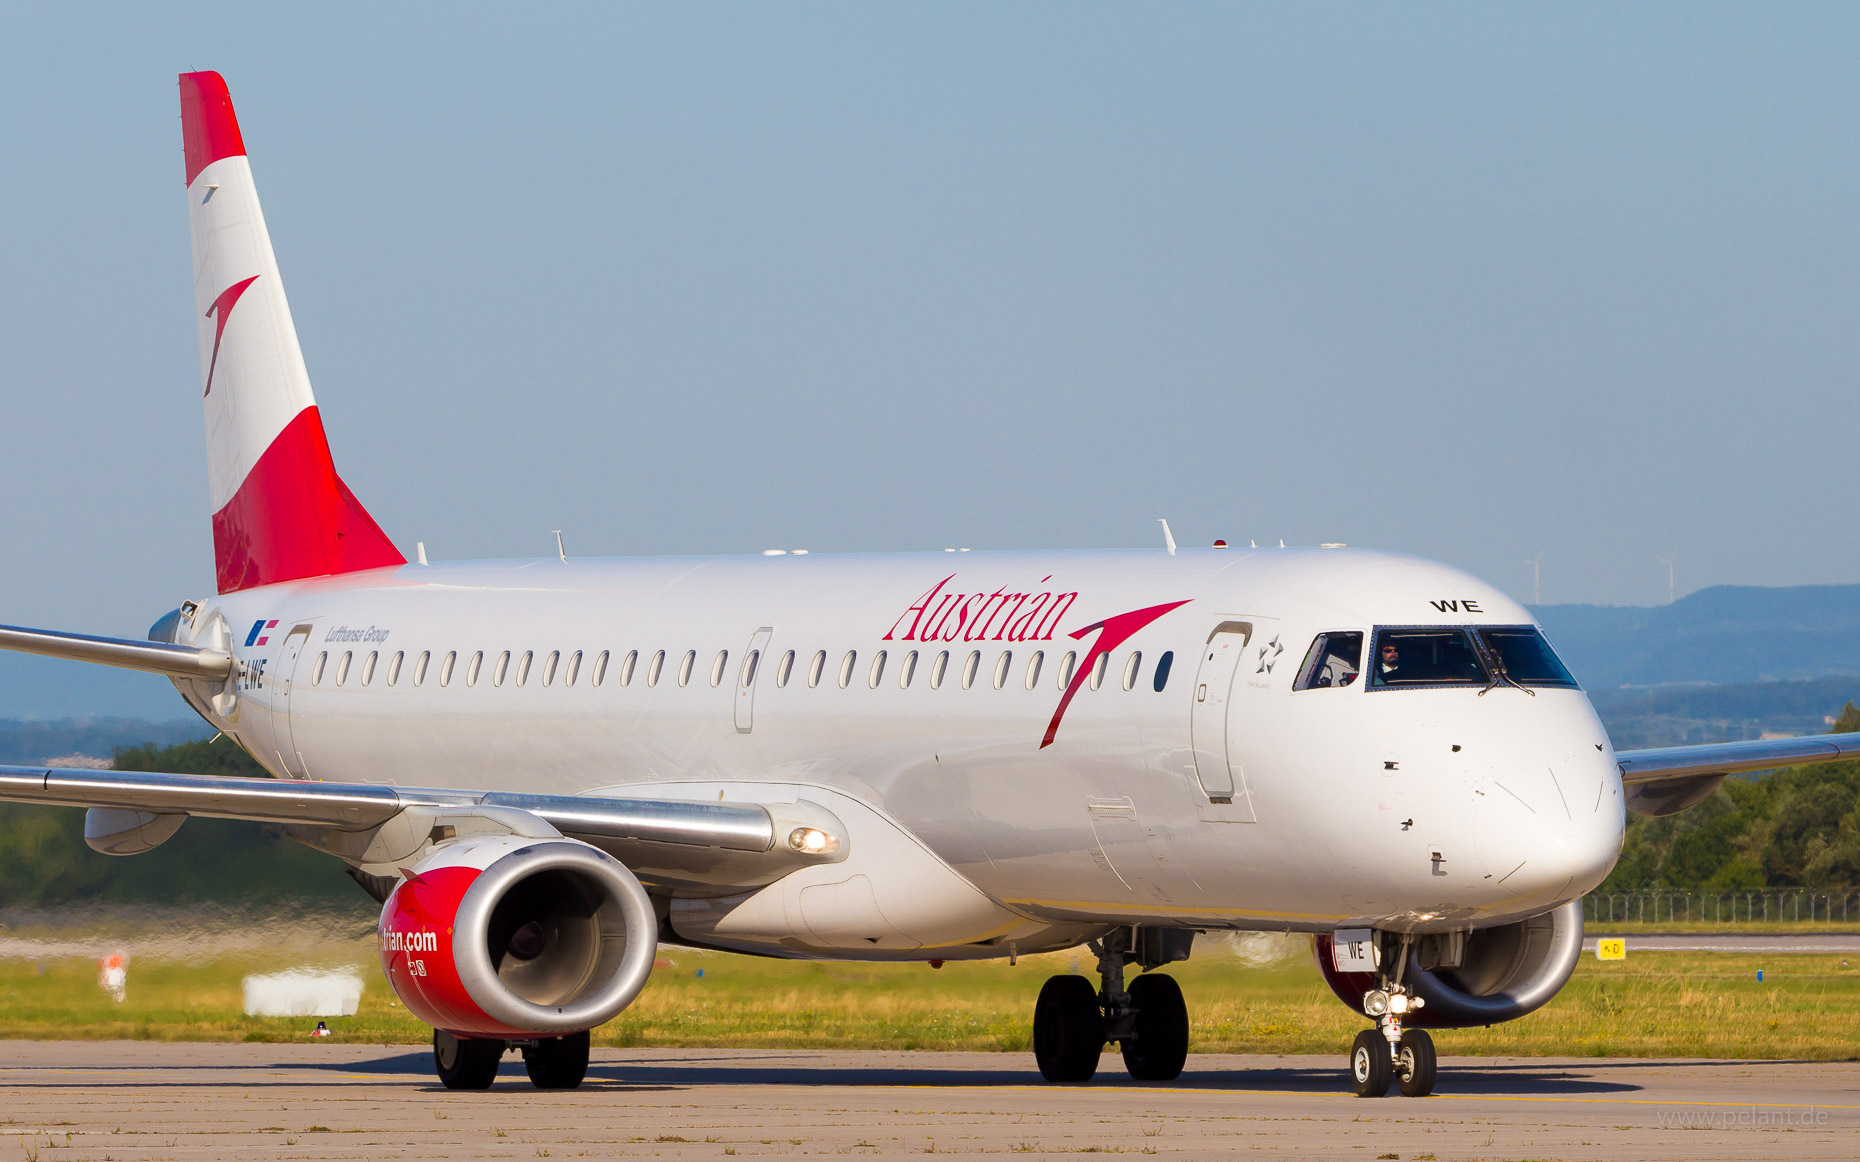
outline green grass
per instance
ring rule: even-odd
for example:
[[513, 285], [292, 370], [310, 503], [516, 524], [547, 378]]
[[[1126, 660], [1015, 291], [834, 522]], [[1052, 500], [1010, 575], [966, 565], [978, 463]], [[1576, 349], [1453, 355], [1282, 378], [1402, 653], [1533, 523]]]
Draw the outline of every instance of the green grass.
[[[1089, 955], [1065, 953], [1005, 962], [883, 965], [789, 962], [667, 949], [637, 1004], [596, 1033], [596, 1044], [614, 1046], [854, 1048], [1028, 1051], [1034, 997], [1049, 974], [1092, 967]], [[1616, 1055], [1853, 1059], [1860, 1050], [1860, 970], [1837, 956], [1635, 952], [1624, 962], [1599, 962], [1587, 956], [1562, 994], [1532, 1017], [1487, 1029], [1438, 1031], [1443, 1054]], [[316, 1019], [249, 1018], [241, 1013], [241, 977], [286, 966], [245, 954], [195, 963], [131, 961], [127, 999], [119, 1005], [98, 988], [93, 960], [0, 961], [0, 1037], [233, 1041], [305, 1040]], [[1185, 964], [1169, 966], [1189, 998], [1196, 1050], [1209, 1052], [1341, 1053], [1365, 1022], [1332, 997], [1306, 954], [1266, 965], [1249, 965], [1215, 942]], [[423, 1044], [430, 1032], [394, 1002], [365, 943], [326, 947], [321, 962], [365, 964], [367, 987], [357, 1016], [329, 1020], [336, 1041], [382, 1044]]]

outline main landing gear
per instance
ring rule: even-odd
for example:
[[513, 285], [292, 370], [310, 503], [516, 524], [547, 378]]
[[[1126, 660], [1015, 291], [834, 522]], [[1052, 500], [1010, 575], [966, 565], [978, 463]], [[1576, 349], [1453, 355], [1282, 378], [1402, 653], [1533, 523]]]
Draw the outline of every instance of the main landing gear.
[[1394, 972], [1378, 971], [1377, 986], [1364, 995], [1364, 1014], [1377, 1020], [1377, 1028], [1359, 1032], [1352, 1047], [1349, 1064], [1353, 1091], [1358, 1097], [1384, 1097], [1392, 1080], [1403, 1096], [1420, 1097], [1433, 1093], [1437, 1069], [1436, 1051], [1430, 1035], [1423, 1029], [1402, 1029], [1403, 1016], [1422, 1008], [1426, 1002], [1402, 983], [1413, 936], [1377, 933], [1392, 946], [1379, 959], [1380, 964], [1393, 964]]
[[445, 1088], [459, 1090], [482, 1090], [491, 1087], [507, 1049], [520, 1048], [531, 1083], [541, 1089], [575, 1089], [584, 1079], [589, 1061], [590, 1034], [585, 1031], [560, 1037], [521, 1041], [481, 1038], [462, 1038], [436, 1028], [433, 1038], [436, 1073]]
[[1145, 970], [1188, 957], [1193, 930], [1121, 928], [1088, 945], [1097, 956], [1101, 986], [1095, 991], [1086, 976], [1056, 975], [1044, 984], [1035, 1008], [1033, 1034], [1035, 1057], [1044, 1079], [1057, 1082], [1085, 1082], [1095, 1076], [1105, 1042], [1117, 1042], [1131, 1078], [1141, 1081], [1172, 1081], [1182, 1072], [1188, 1048], [1189, 1028], [1185, 1002], [1177, 981], [1166, 975], [1141, 975], [1125, 989], [1125, 965], [1134, 960]]

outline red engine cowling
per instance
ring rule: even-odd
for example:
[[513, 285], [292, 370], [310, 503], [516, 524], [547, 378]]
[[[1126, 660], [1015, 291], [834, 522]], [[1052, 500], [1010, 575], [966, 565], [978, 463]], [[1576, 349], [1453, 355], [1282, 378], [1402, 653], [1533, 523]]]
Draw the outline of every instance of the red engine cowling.
[[380, 958], [395, 993], [413, 1014], [437, 1028], [466, 1037], [527, 1038], [581, 1032], [611, 1020], [638, 995], [650, 973], [656, 948], [657, 926], [651, 902], [628, 868], [594, 847], [574, 840], [507, 837], [461, 840], [434, 853], [397, 886], [384, 904], [378, 929]]
[[[1468, 937], [1460, 966], [1426, 970], [1412, 951], [1403, 979], [1426, 1004], [1403, 1017], [1403, 1024], [1415, 1027], [1452, 1028], [1495, 1024], [1523, 1017], [1549, 1001], [1569, 979], [1579, 959], [1584, 934], [1580, 901], [1572, 901], [1554, 910], [1516, 923], [1473, 931]], [[1319, 967], [1332, 990], [1348, 1007], [1361, 1014], [1364, 995], [1377, 984], [1370, 973], [1338, 973], [1332, 958], [1332, 936], [1323, 932], [1313, 942]]]

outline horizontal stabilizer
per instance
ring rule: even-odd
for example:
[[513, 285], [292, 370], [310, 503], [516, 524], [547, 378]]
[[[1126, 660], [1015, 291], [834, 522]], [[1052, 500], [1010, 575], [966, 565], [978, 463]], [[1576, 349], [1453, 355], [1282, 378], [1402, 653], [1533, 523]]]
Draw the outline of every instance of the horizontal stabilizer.
[[0, 625], [0, 648], [57, 658], [88, 662], [179, 677], [223, 681], [231, 672], [234, 660], [227, 651], [132, 639], [121, 639]]

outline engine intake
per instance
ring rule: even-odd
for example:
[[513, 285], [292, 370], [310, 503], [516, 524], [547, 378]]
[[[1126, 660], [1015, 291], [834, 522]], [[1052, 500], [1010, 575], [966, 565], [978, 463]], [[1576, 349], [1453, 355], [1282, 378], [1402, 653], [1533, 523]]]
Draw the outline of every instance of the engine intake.
[[384, 903], [379, 929], [381, 959], [393, 989], [410, 1011], [438, 1029], [468, 1037], [552, 1037], [590, 1029], [612, 1019], [637, 997], [650, 972], [656, 948], [657, 921], [645, 891], [626, 866], [592, 846], [573, 840], [500, 837], [449, 844], [411, 871]]
[[[1466, 936], [1457, 967], [1423, 968], [1420, 941], [1412, 950], [1402, 979], [1426, 1003], [1403, 1020], [1408, 1026], [1446, 1028], [1487, 1025], [1517, 1019], [1539, 1008], [1560, 991], [1573, 972], [1581, 952], [1583, 925], [1580, 901], [1572, 901], [1554, 910], [1516, 923], [1476, 930]], [[1334, 967], [1331, 935], [1321, 933], [1314, 942], [1319, 966], [1334, 993], [1350, 1008], [1361, 1013], [1365, 994], [1377, 985], [1370, 973], [1340, 973]]]

